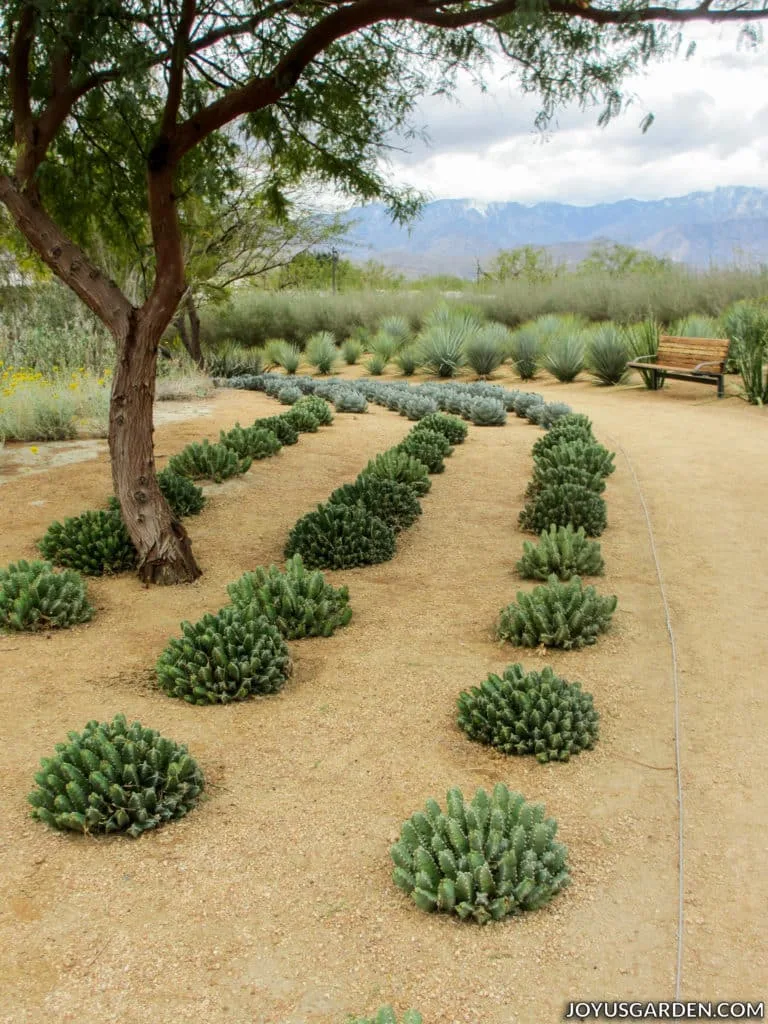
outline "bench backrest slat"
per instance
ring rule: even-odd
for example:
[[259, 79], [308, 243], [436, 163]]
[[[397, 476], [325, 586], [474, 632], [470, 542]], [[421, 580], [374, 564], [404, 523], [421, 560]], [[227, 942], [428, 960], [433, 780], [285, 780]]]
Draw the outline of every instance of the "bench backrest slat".
[[712, 363], [703, 372], [723, 372], [728, 353], [730, 341], [725, 339], [691, 338], [660, 335], [656, 362], [663, 365], [677, 366], [683, 369], [692, 368], [701, 363]]

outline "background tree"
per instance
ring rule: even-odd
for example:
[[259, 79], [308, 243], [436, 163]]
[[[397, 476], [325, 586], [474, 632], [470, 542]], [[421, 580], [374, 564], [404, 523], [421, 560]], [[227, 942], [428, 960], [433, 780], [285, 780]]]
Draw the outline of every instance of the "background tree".
[[[461, 67], [477, 70], [500, 51], [512, 61], [521, 89], [540, 95], [544, 121], [561, 101], [603, 102], [603, 122], [622, 108], [621, 79], [650, 57], [668, 53], [677, 39], [677, 25], [696, 20], [751, 23], [766, 17], [765, 0], [749, 7], [740, 0], [704, 0], [689, 8], [674, 0], [649, 7], [644, 0], [603, 0], [594, 6], [578, 0], [156, 0], [7, 0], [0, 10], [0, 38], [8, 43], [0, 58], [0, 114], [2, 121], [0, 196], [18, 229], [50, 269], [75, 291], [112, 332], [117, 346], [109, 431], [113, 481], [127, 527], [139, 553], [139, 575], [146, 581], [175, 582], [200, 575], [187, 534], [160, 494], [153, 469], [152, 412], [158, 343], [187, 289], [179, 201], [186, 191], [225, 189], [232, 138], [222, 130], [238, 119], [239, 130], [260, 144], [271, 174], [266, 196], [277, 211], [288, 187], [310, 174], [362, 200], [384, 199], [401, 219], [414, 211], [415, 197], [390, 188], [377, 161], [391, 131], [405, 131], [415, 102], [428, 90], [450, 90]], [[114, 164], [127, 168], [126, 189], [140, 166], [146, 177], [141, 202], [150, 226], [153, 254], [152, 278], [145, 301], [134, 303], [97, 267], [90, 244], [94, 232], [114, 230], [116, 220], [99, 200]]]
[[658, 257], [649, 252], [617, 243], [597, 243], [585, 259], [578, 264], [577, 271], [585, 273], [600, 273], [620, 276], [629, 273], [658, 273], [668, 270], [672, 265], [672, 261], [667, 258]]
[[487, 274], [495, 281], [501, 282], [520, 279], [533, 283], [538, 283], [550, 280], [558, 273], [560, 268], [556, 267], [549, 253], [544, 249], [530, 245], [526, 245], [509, 250], [500, 250], [494, 258]]

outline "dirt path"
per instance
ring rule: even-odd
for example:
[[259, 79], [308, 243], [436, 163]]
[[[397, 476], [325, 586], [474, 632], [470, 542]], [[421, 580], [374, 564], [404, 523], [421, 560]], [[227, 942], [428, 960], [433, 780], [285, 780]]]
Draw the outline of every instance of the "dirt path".
[[[495, 644], [494, 618], [520, 587], [512, 571], [524, 538], [515, 529], [537, 430], [514, 418], [504, 429], [473, 429], [423, 502], [424, 514], [385, 565], [327, 575], [350, 588], [355, 618], [335, 638], [292, 643], [297, 670], [280, 696], [224, 708], [192, 708], [170, 700], [151, 686], [151, 664], [180, 622], [222, 605], [228, 583], [248, 568], [278, 560], [292, 522], [409, 429], [403, 418], [373, 407], [366, 416], [338, 416], [334, 425], [254, 467], [244, 478], [212, 489], [210, 504], [189, 526], [205, 575], [191, 587], [145, 591], [129, 576], [92, 583], [99, 615], [87, 627], [48, 637], [0, 637], [5, 714], [0, 722], [2, 900], [0, 1021], [39, 1024], [188, 1020], [219, 1024], [332, 1024], [386, 1002], [420, 1007], [428, 1024], [551, 1024], [571, 998], [671, 998], [674, 980], [677, 860], [670, 662], [658, 590], [635, 486], [621, 457], [607, 490], [610, 528], [602, 538], [608, 573], [597, 586], [620, 597], [615, 627], [594, 649], [546, 655], [547, 663], [590, 688], [604, 719], [601, 744], [567, 765], [546, 766], [502, 758], [466, 741], [453, 724], [456, 694], [513, 661], [541, 665], [541, 655]], [[597, 433], [626, 447], [651, 509], [679, 643], [686, 801], [686, 998], [759, 998], [765, 993], [768, 885], [764, 872], [767, 697], [761, 671], [768, 652], [763, 516], [768, 499], [765, 415], [734, 400], [710, 401], [706, 389], [680, 384], [661, 394], [575, 386], [536, 386], [593, 415]], [[542, 912], [483, 929], [420, 913], [391, 883], [388, 849], [405, 817], [453, 784], [471, 791], [499, 780], [546, 804], [570, 850], [574, 885]], [[210, 799], [184, 821], [137, 841], [98, 841], [53, 834], [28, 818], [24, 799], [38, 760], [69, 730], [120, 711], [187, 743], [207, 774]], [[0, 564], [34, 553], [33, 543], [52, 519], [96, 506], [109, 491], [104, 457], [3, 486]], [[277, 409], [264, 395], [226, 392], [213, 398], [211, 416], [157, 428], [157, 450], [166, 457], [189, 441]]]

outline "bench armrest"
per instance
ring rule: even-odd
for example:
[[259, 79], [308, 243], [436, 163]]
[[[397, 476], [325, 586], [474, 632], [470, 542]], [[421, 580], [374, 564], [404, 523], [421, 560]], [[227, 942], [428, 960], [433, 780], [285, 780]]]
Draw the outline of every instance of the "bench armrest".
[[697, 372], [703, 367], [713, 365], [720, 366], [723, 360], [717, 360], [715, 361], [703, 362], [698, 364], [694, 367], [692, 372]]
[[658, 353], [650, 353], [639, 356], [634, 357], [634, 358], [628, 362], [639, 362], [645, 359], [656, 359]]

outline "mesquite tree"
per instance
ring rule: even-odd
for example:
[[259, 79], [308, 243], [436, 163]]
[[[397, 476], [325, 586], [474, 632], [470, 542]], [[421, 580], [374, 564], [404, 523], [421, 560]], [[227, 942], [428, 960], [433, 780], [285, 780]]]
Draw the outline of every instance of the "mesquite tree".
[[[158, 342], [187, 290], [179, 200], [181, 191], [226, 175], [226, 154], [234, 142], [224, 129], [234, 124], [260, 147], [271, 173], [269, 192], [277, 208], [286, 188], [311, 175], [325, 180], [361, 199], [384, 198], [398, 217], [414, 212], [414, 196], [390, 189], [376, 162], [391, 132], [404, 132], [417, 98], [432, 89], [450, 89], [459, 68], [477, 70], [495, 54], [502, 53], [514, 64], [522, 90], [540, 94], [544, 118], [562, 101], [604, 102], [603, 120], [621, 109], [620, 82], [640, 63], [673, 48], [681, 24], [693, 21], [752, 23], [768, 15], [766, 0], [702, 0], [692, 7], [675, 0], [650, 5], [644, 0], [437, 0], [154, 0], [5, 0], [0, 9], [0, 112], [3, 130], [0, 157], [0, 198], [34, 252], [92, 309], [116, 338], [117, 356], [111, 403], [109, 439], [114, 484], [128, 531], [139, 553], [139, 574], [144, 581], [173, 582], [193, 579], [200, 574], [187, 535], [160, 494], [154, 471], [152, 413]], [[145, 179], [144, 203], [152, 235], [153, 278], [145, 301], [135, 305], [100, 269], [87, 243], [101, 221], [115, 223], [110, 211], [94, 200], [94, 186], [113, 162], [142, 163]]]

